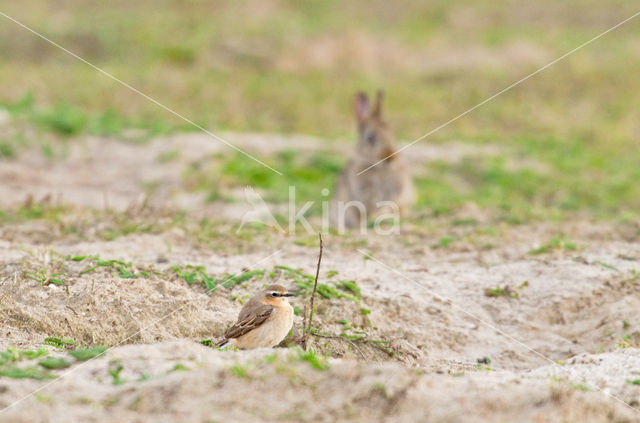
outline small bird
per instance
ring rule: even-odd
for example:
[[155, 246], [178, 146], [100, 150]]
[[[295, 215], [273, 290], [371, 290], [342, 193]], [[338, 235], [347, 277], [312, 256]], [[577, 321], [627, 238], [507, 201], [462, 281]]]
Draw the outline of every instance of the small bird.
[[224, 339], [217, 344], [218, 347], [232, 346], [243, 349], [251, 349], [265, 347], [272, 347], [278, 344], [284, 339], [291, 329], [293, 324], [293, 309], [289, 303], [287, 297], [293, 296], [286, 288], [280, 285], [270, 285], [262, 292], [256, 295], [247, 302], [240, 311], [237, 322], [225, 332]]

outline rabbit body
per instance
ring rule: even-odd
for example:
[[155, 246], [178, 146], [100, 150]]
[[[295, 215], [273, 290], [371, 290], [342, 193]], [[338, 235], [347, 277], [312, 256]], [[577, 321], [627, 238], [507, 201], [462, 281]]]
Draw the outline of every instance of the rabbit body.
[[[396, 151], [394, 135], [382, 115], [383, 94], [379, 91], [374, 108], [370, 111], [368, 97], [362, 93], [358, 93], [355, 98], [355, 113], [358, 126], [359, 139], [354, 153], [341, 173], [334, 191], [331, 210], [332, 222], [339, 227], [355, 227], [384, 214], [394, 213], [401, 216], [407, 213], [415, 200], [413, 184], [405, 162]], [[382, 159], [385, 160], [370, 168]]]

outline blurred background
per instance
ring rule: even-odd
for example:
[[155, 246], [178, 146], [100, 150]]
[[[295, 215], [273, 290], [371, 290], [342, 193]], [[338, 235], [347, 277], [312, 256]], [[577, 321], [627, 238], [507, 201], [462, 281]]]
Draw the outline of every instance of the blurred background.
[[[314, 187], [331, 185], [345, 158], [331, 150], [336, 146], [356, 141], [351, 103], [354, 91], [384, 89], [387, 94], [387, 116], [402, 143], [422, 135], [637, 12], [637, 4], [624, 0], [513, 1], [408, 1], [397, 4], [384, 1], [339, 2], [159, 0], [123, 1], [66, 0], [17, 2], [0, 0], [0, 10], [213, 132], [301, 134], [320, 140], [320, 151], [304, 158], [293, 145], [277, 153], [254, 153], [272, 166], [283, 168], [290, 184]], [[563, 219], [577, 214], [606, 219], [631, 219], [638, 215], [640, 196], [638, 149], [640, 142], [640, 19], [633, 20], [425, 139], [405, 153], [423, 152], [425, 158], [412, 164], [419, 193], [418, 211], [433, 215], [450, 214], [474, 204], [500, 218], [516, 223], [539, 218]], [[56, 146], [87, 135], [127, 139], [132, 127], [144, 133], [142, 141], [197, 129], [8, 20], [0, 16], [0, 103], [14, 126], [0, 137], [0, 156], [6, 163], [40, 142], [42, 153], [54, 161], [65, 159]], [[207, 187], [210, 202], [225, 198], [224, 188], [253, 184], [271, 193], [272, 201], [284, 199], [283, 184], [267, 170], [228, 149], [210, 159], [217, 165], [193, 167], [184, 173], [186, 187]], [[182, 153], [177, 148], [156, 159], [168, 161]]]

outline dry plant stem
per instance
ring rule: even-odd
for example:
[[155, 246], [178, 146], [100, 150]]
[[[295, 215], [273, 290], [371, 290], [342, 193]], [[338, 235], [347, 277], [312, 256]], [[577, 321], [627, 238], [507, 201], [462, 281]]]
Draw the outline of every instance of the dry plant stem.
[[308, 327], [306, 328], [303, 346], [305, 351], [307, 350], [307, 345], [308, 335], [311, 330], [314, 311], [314, 301], [316, 293], [320, 267], [321, 263], [323, 249], [323, 245], [321, 233], [319, 233], [319, 254], [313, 290], [310, 302], [310, 311]]
[[307, 337], [306, 330], [307, 324], [306, 326], [307, 318], [307, 304], [304, 304], [303, 309], [303, 323], [301, 343], [305, 351], [306, 349], [306, 339]]

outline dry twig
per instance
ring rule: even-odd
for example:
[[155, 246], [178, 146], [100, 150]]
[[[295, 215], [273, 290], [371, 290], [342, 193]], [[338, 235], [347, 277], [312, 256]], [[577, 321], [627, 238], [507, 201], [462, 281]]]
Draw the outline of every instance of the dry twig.
[[[323, 249], [323, 245], [321, 233], [319, 233], [319, 254], [313, 290], [310, 302], [310, 312], [308, 326], [305, 328], [303, 325], [303, 348], [306, 352], [307, 346], [308, 336], [311, 330], [314, 310], [314, 301], [317, 289], [318, 279], [322, 256]], [[306, 312], [305, 317], [306, 319]]]

